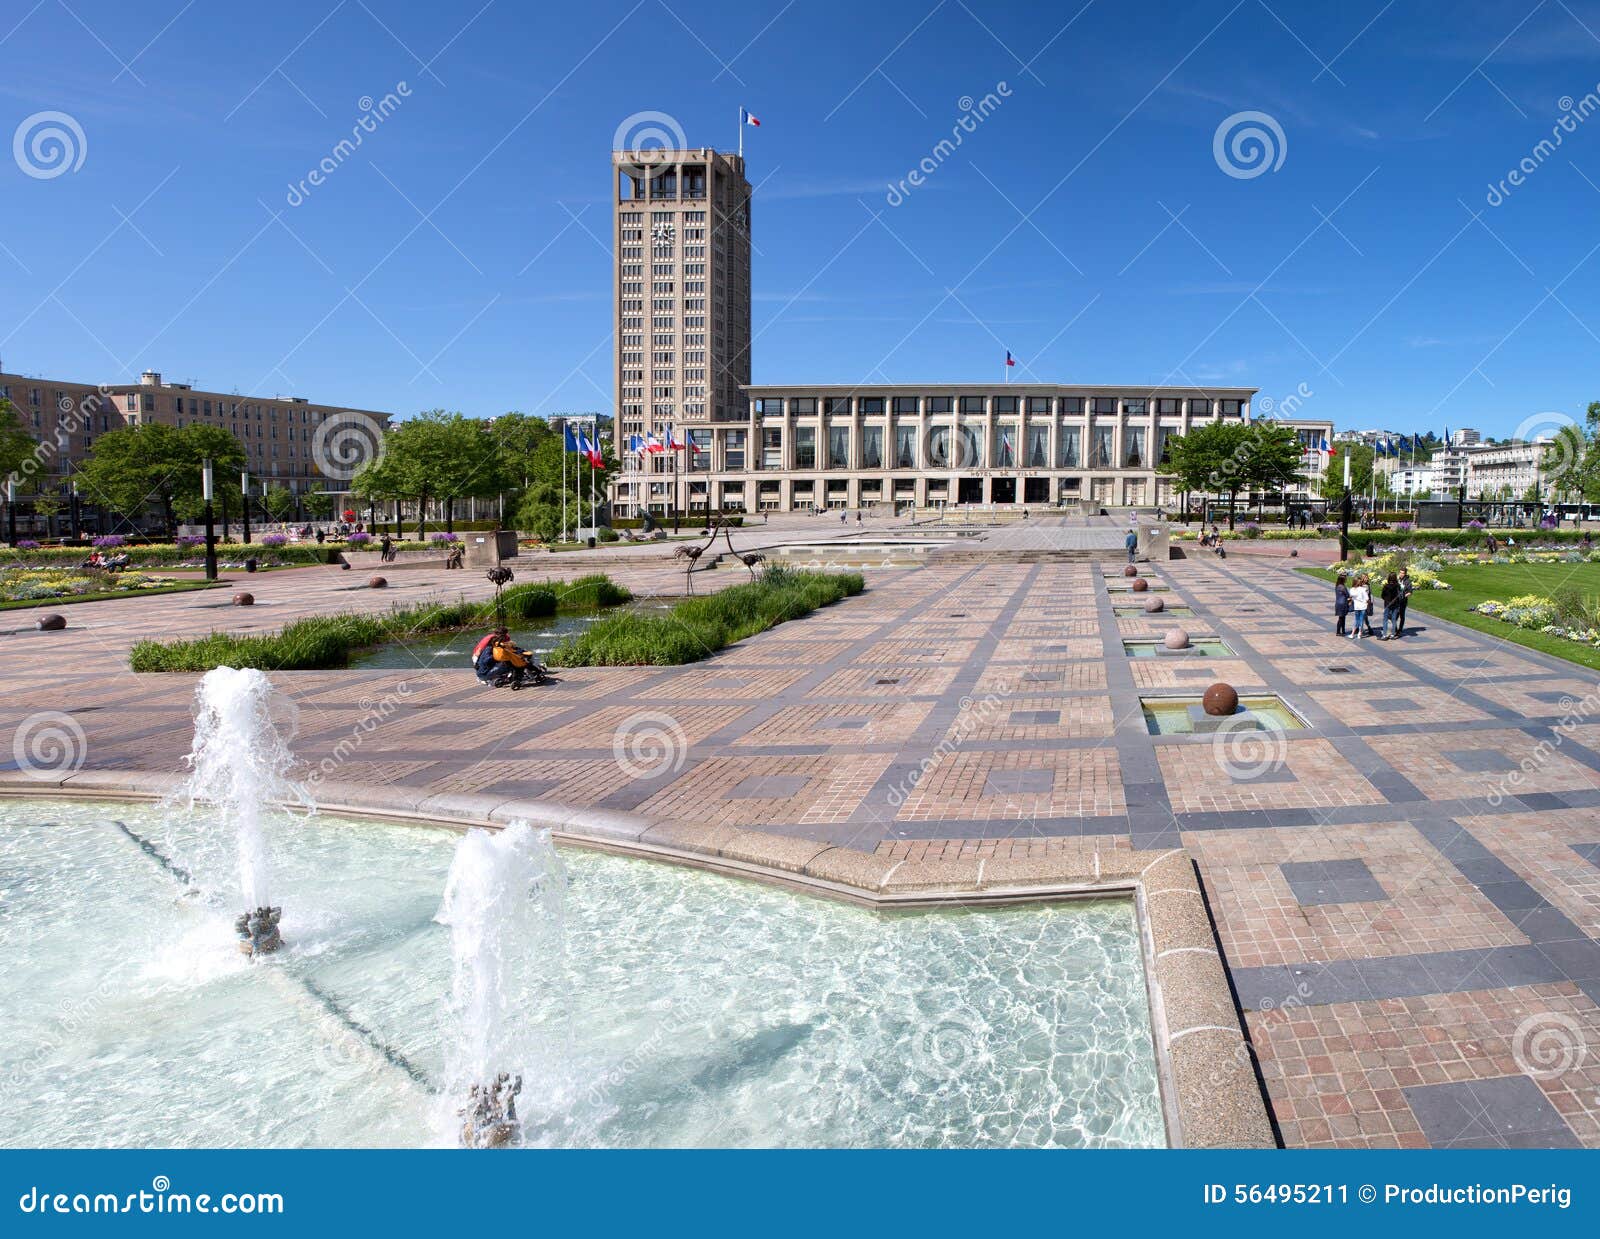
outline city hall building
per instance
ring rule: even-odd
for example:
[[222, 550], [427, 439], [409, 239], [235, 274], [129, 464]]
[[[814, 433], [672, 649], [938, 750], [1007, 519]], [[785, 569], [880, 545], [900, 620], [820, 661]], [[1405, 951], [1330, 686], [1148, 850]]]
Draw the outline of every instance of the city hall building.
[[[1173, 480], [1158, 473], [1170, 437], [1211, 421], [1249, 421], [1257, 389], [1034, 384], [766, 385], [750, 383], [751, 307], [751, 191], [741, 156], [703, 150], [613, 151], [616, 327], [616, 454], [625, 466], [610, 487], [618, 515], [716, 510], [789, 512], [822, 509], [937, 509], [948, 505], [1053, 506], [1085, 500], [1105, 507], [1172, 506], [1176, 497]], [[1301, 438], [1304, 478], [1290, 493], [1313, 494], [1320, 484], [1332, 422], [1281, 420]], [[634, 436], [668, 442], [669, 433], [680, 449], [629, 454]]]

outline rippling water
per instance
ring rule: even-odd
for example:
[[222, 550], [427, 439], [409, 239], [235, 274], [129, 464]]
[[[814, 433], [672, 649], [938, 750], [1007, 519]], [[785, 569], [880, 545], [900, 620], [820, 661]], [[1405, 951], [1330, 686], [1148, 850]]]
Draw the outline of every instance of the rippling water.
[[[519, 1103], [530, 1143], [624, 1146], [1124, 1146], [1164, 1142], [1139, 945], [1131, 902], [1112, 899], [1023, 908], [882, 915], [745, 882], [643, 861], [571, 851], [561, 944], [530, 990], [514, 996], [507, 1017], [524, 1021], [541, 1053]], [[203, 856], [188, 821], [175, 826], [150, 807], [0, 801], [0, 1145], [415, 1145], [453, 1142], [455, 1102], [433, 1092], [445, 1066], [450, 956], [447, 930], [435, 921], [455, 840], [451, 831], [320, 818], [267, 823], [287, 951], [255, 966], [236, 954], [223, 878], [197, 869], [190, 890], [137, 843], [140, 838], [174, 861]]]

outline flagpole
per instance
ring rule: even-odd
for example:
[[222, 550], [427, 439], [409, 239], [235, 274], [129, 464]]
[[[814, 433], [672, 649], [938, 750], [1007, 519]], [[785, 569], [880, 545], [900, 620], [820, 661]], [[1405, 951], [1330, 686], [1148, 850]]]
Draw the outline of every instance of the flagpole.
[[[591, 460], [590, 492], [591, 508], [591, 529], [597, 537], [598, 531], [596, 509], [596, 491], [595, 466]], [[594, 415], [591, 419], [593, 430], [593, 444], [596, 452], [603, 460], [603, 451], [598, 438], [598, 415]]]
[[743, 159], [743, 151], [744, 135], [743, 131], [745, 127], [744, 110], [741, 104], [738, 117], [738, 154], [741, 160]]
[[568, 430], [564, 422], [562, 437], [563, 441], [561, 450], [562, 460], [562, 530], [561, 539], [563, 543], [567, 541], [567, 512], [566, 463]]

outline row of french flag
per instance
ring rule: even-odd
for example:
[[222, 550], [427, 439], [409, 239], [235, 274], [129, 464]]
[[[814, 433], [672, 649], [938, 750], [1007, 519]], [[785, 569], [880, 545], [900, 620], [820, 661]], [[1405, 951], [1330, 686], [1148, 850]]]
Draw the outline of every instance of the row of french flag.
[[[627, 442], [628, 453], [642, 454], [646, 453], [655, 454], [667, 451], [683, 450], [685, 444], [676, 440], [673, 430], [670, 425], [665, 428], [665, 436], [664, 440], [652, 432], [645, 435], [630, 435]], [[693, 451], [702, 451], [690, 445]]]
[[571, 424], [566, 424], [564, 444], [566, 452], [578, 452], [595, 468], [604, 468], [603, 456], [597, 433], [594, 440], [590, 439], [587, 430], [579, 428], [575, 434]]

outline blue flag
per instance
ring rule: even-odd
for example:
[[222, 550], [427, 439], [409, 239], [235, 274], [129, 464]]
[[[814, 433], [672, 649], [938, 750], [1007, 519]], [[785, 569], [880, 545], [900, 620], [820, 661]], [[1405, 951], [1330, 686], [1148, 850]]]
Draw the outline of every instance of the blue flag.
[[575, 436], [572, 427], [570, 423], [564, 425], [564, 450], [568, 452], [575, 452], [581, 450], [579, 442]]

